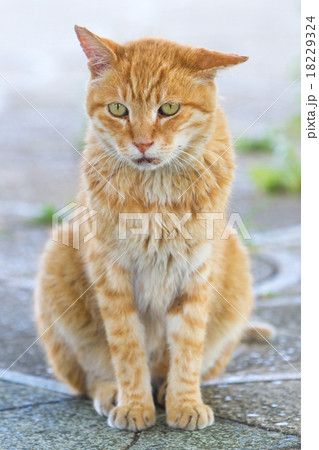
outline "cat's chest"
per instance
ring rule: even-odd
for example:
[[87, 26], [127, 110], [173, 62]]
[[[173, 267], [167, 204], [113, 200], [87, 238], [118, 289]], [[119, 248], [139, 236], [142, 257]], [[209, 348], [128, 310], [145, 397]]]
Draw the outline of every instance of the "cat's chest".
[[132, 269], [132, 278], [136, 303], [139, 310], [142, 314], [148, 311], [152, 314], [159, 316], [163, 315], [167, 310], [174, 299], [181, 293], [187, 282], [191, 271], [189, 266], [186, 261], [175, 252], [167, 254], [167, 251], [156, 251], [149, 254], [141, 253], [136, 261]]
[[170, 241], [160, 244], [157, 242], [146, 245], [135, 241], [132, 245], [126, 245], [127, 255], [127, 265], [131, 272], [133, 286], [136, 304], [138, 309], [141, 314], [149, 313], [155, 317], [163, 317], [175, 298], [182, 294], [189, 281], [192, 274], [205, 262], [211, 251], [211, 244], [203, 244], [191, 247], [188, 245], [175, 241]]
[[122, 214], [113, 233], [114, 239], [112, 244], [116, 249], [116, 256], [120, 258], [121, 263], [130, 273], [133, 286], [136, 304], [140, 314], [150, 313], [153, 317], [163, 317], [175, 298], [182, 294], [192, 275], [206, 261], [212, 250], [212, 241], [205, 240], [205, 229], [202, 221], [196, 221], [191, 218], [185, 222], [188, 217], [183, 211], [173, 217], [166, 214], [157, 213], [145, 214], [128, 213]]

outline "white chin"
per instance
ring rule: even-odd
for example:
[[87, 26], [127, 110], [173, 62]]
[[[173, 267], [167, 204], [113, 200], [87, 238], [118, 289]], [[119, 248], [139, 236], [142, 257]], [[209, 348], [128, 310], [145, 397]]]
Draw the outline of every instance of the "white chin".
[[157, 160], [155, 161], [157, 162], [140, 161], [142, 160], [136, 161], [138, 160], [131, 160], [131, 165], [135, 168], [139, 169], [140, 170], [155, 170], [159, 167], [163, 165], [163, 161]]

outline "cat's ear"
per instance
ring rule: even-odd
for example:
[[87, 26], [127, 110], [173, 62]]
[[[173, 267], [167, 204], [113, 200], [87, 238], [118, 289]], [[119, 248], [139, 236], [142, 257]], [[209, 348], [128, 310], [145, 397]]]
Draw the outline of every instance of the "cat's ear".
[[114, 63], [117, 59], [117, 54], [120, 50], [120, 45], [110, 40], [102, 38], [94, 34], [85, 28], [75, 25], [75, 31], [80, 42], [82, 48], [88, 59], [88, 66], [94, 79], [96, 77], [106, 70], [111, 68]]
[[250, 58], [247, 56], [241, 56], [234, 54], [230, 54], [207, 50], [201, 48], [196, 51], [196, 67], [200, 74], [207, 78], [213, 77], [216, 73], [216, 70], [236, 65], [245, 62]]

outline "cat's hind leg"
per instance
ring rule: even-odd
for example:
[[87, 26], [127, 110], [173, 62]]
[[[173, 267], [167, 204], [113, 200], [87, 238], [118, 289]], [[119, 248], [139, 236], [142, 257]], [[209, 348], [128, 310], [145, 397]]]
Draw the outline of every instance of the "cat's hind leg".
[[44, 329], [42, 339], [45, 345], [48, 362], [57, 378], [71, 387], [76, 393], [81, 395], [86, 393], [86, 380], [85, 373], [71, 350], [61, 338], [57, 336], [52, 329], [45, 331]]
[[219, 359], [215, 362], [214, 366], [210, 368], [202, 375], [201, 380], [203, 382], [205, 382], [222, 375], [230, 360], [233, 352], [238, 342], [236, 341], [231, 343], [226, 347], [226, 348], [224, 352], [220, 355]]
[[[83, 395], [87, 395], [92, 398], [94, 407], [98, 414], [103, 416], [107, 416], [112, 408], [116, 405], [118, 389], [116, 383], [111, 380], [102, 379], [107, 375], [108, 371], [103, 369], [103, 354], [99, 355], [95, 353], [96, 357], [100, 357], [101, 361], [99, 370], [95, 369], [90, 371], [85, 363], [88, 362], [88, 355], [83, 354], [76, 357], [72, 350], [64, 340], [59, 336], [55, 334], [52, 328], [45, 332], [42, 338], [44, 342], [49, 363], [58, 379], [67, 384], [78, 394]], [[101, 353], [104, 351], [101, 348]]]
[[116, 389], [108, 342], [98, 308], [95, 305], [95, 292], [90, 286], [85, 274], [78, 254], [73, 248], [61, 245], [50, 241], [45, 252], [35, 294], [35, 308], [39, 335], [43, 343], [49, 363], [58, 379], [66, 383], [79, 394], [87, 394], [93, 399], [95, 408], [98, 413], [106, 414], [116, 399]]
[[201, 373], [203, 381], [207, 381], [212, 378], [220, 375], [229, 362], [234, 349], [242, 338], [244, 332], [250, 325], [250, 315], [253, 303], [253, 297], [248, 257], [247, 252], [236, 236], [231, 235], [228, 240], [223, 241], [224, 258], [221, 262], [220, 269], [220, 277], [214, 276], [210, 282], [212, 289], [210, 303], [210, 312], [206, 330], [205, 343], [205, 348]]
[[99, 415], [104, 416], [108, 416], [111, 410], [117, 404], [118, 390], [116, 383], [111, 381], [96, 381], [90, 385], [88, 394], [93, 400], [93, 404], [95, 409]]

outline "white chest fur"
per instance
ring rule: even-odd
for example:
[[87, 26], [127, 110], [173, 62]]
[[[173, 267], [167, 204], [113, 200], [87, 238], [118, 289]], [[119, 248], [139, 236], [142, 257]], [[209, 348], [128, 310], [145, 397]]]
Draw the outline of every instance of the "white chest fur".
[[148, 312], [153, 316], [163, 316], [176, 296], [180, 295], [188, 280], [191, 270], [188, 264], [181, 256], [163, 251], [155, 251], [150, 254], [142, 254], [136, 261], [133, 270], [133, 279], [136, 303], [141, 314]]
[[142, 315], [146, 314], [157, 319], [163, 318], [173, 300], [180, 295], [181, 295], [190, 279], [191, 275], [202, 265], [211, 253], [211, 243], [207, 243], [195, 246], [189, 251], [191, 244], [174, 240], [170, 240], [160, 243], [155, 241], [149, 242], [146, 247], [145, 241], [141, 239], [129, 239], [122, 243], [121, 250], [125, 249], [125, 265], [127, 269], [131, 271], [136, 304], [139, 312]]

